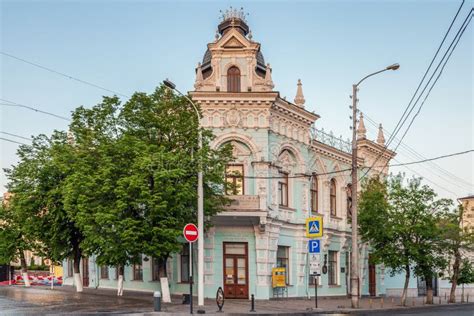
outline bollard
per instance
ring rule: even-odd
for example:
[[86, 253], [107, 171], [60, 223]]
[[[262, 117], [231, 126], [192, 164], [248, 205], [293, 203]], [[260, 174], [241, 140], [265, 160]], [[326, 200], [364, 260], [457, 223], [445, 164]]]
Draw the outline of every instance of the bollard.
[[469, 303], [469, 293], [467, 293], [467, 303]]
[[447, 293], [445, 291], [444, 295], [444, 299], [446, 302], [447, 297]]
[[255, 301], [254, 294], [252, 294], [251, 297], [251, 308], [250, 312], [256, 312], [255, 309]]
[[381, 297], [381, 308], [384, 308], [384, 297]]
[[157, 312], [161, 311], [161, 292], [159, 291], [155, 291], [153, 295], [154, 299], [154, 311], [158, 311]]
[[441, 297], [439, 297], [439, 303], [441, 306]]

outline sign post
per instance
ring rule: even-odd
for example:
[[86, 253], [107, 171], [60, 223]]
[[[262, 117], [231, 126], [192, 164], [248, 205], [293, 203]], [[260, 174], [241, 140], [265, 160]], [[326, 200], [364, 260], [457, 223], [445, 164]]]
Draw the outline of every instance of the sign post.
[[[318, 309], [318, 295], [317, 291], [318, 283], [318, 278], [321, 274], [321, 264], [320, 266], [321, 259], [320, 255], [321, 251], [321, 239], [310, 239], [308, 242], [309, 268], [309, 273], [311, 277], [314, 277], [315, 291], [315, 308]], [[306, 236], [309, 238], [315, 238], [323, 236], [323, 218], [319, 216], [317, 217], [310, 217], [306, 219]]]
[[186, 240], [188, 241], [189, 245], [189, 256], [190, 260], [189, 265], [189, 272], [190, 294], [190, 313], [193, 314], [193, 296], [192, 292], [193, 284], [193, 275], [192, 254], [192, 245], [197, 239], [198, 241], [198, 231], [197, 226], [191, 223], [187, 223], [189, 224], [186, 224], [183, 230], [183, 234]]

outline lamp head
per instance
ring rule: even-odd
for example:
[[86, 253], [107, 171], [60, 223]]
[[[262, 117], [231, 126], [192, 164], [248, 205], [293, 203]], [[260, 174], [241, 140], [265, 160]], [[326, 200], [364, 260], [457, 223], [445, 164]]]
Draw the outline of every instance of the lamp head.
[[163, 80], [163, 84], [167, 87], [173, 90], [175, 90], [176, 86], [175, 84], [168, 79], [164, 79], [166, 80]]
[[386, 70], [396, 70], [400, 68], [400, 65], [397, 63], [391, 65], [387, 67], [386, 66]]

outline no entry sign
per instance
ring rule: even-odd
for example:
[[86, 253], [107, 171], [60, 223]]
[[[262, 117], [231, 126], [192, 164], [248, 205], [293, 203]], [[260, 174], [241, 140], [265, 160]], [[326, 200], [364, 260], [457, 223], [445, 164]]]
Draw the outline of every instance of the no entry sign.
[[191, 223], [187, 224], [186, 224], [183, 230], [183, 234], [186, 240], [191, 243], [196, 241], [198, 238], [198, 230], [197, 226]]

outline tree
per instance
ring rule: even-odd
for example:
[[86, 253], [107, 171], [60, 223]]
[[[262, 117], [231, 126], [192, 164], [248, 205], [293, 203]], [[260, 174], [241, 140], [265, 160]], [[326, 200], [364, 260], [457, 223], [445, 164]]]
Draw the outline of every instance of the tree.
[[[70, 256], [74, 256], [74, 268], [75, 274], [79, 275], [79, 262], [82, 255], [81, 244], [83, 235], [76, 225], [73, 212], [67, 212], [64, 207], [64, 196], [63, 187], [65, 179], [71, 174], [74, 157], [66, 133], [55, 131], [51, 137], [40, 135], [33, 138], [31, 145], [20, 146], [18, 152], [19, 162], [10, 169], [5, 169], [9, 182], [7, 188], [12, 195], [8, 204], [13, 218], [12, 223], [20, 228], [19, 232], [20, 236], [15, 244], [17, 249], [22, 250], [28, 249], [40, 255], [50, 258], [55, 262], [59, 262]], [[82, 291], [82, 280], [76, 276], [76, 291]], [[23, 261], [20, 250], [20, 257], [23, 267]]]
[[209, 131], [203, 130], [203, 149], [198, 149], [198, 120], [185, 99], [174, 95], [164, 87], [158, 87], [153, 94], [136, 93], [123, 106], [117, 97], [107, 98], [91, 109], [79, 108], [74, 112], [70, 130], [74, 138], [74, 150], [77, 158], [73, 174], [66, 180], [66, 208], [77, 206], [76, 219], [85, 236], [84, 248], [87, 253], [96, 255], [98, 264], [116, 266], [119, 270], [118, 295], [122, 294], [123, 266], [140, 262], [142, 253], [163, 263], [161, 271], [166, 271], [165, 264], [170, 254], [180, 249], [179, 237], [185, 223], [196, 221], [197, 180], [196, 173], [202, 162], [205, 175], [205, 213], [210, 216], [221, 210], [226, 201], [223, 194], [225, 164], [232, 159], [230, 147], [213, 150], [208, 146], [213, 136]]
[[465, 251], [472, 251], [474, 247], [474, 234], [468, 230], [463, 228], [461, 224], [463, 213], [463, 208], [461, 204], [455, 212], [444, 212], [439, 214], [438, 221], [439, 228], [442, 233], [441, 245], [447, 257], [447, 261], [450, 262], [450, 267], [448, 270], [448, 278], [451, 284], [449, 303], [456, 303], [456, 296], [455, 294], [457, 285], [460, 284], [460, 279], [464, 284], [465, 278], [469, 278], [469, 273], [470, 265], [468, 260], [466, 263]]
[[359, 210], [360, 214], [360, 232], [364, 241], [369, 242], [373, 250], [373, 259], [375, 263], [383, 263], [392, 270], [392, 275], [404, 271], [405, 275], [405, 282], [402, 297], [402, 305], [406, 304], [406, 296], [411, 272], [425, 280], [427, 288], [427, 303], [432, 303], [432, 279], [440, 269], [444, 267], [446, 263], [440, 251], [440, 234], [437, 224], [435, 214], [442, 210], [446, 210], [452, 202], [442, 199], [436, 201], [436, 195], [432, 189], [425, 185], [421, 185], [421, 179], [411, 178], [404, 186], [404, 176], [400, 174], [384, 182], [376, 178], [368, 181], [365, 185], [361, 194]]

